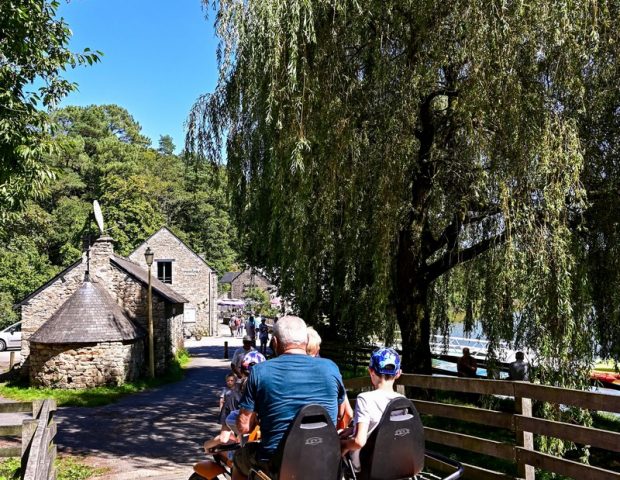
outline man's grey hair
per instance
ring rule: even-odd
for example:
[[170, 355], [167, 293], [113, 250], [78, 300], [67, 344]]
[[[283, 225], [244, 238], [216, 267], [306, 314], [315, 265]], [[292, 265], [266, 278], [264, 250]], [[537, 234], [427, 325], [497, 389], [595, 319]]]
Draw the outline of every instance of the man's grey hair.
[[293, 344], [306, 346], [308, 340], [306, 324], [302, 318], [295, 316], [287, 315], [280, 318], [276, 323], [274, 327], [274, 334], [282, 346], [293, 345]]

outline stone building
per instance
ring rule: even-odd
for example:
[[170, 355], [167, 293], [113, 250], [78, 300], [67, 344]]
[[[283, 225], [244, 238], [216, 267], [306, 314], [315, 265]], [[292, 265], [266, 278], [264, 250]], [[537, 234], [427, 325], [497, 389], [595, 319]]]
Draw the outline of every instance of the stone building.
[[118, 385], [138, 378], [142, 367], [140, 359], [144, 358], [144, 343], [145, 331], [129, 320], [121, 308], [101, 286], [86, 279], [81, 286], [69, 298], [30, 338], [30, 371], [32, 384], [65, 388], [83, 388], [106, 384]]
[[219, 282], [221, 284], [230, 284], [230, 289], [228, 293], [228, 298], [234, 298], [241, 299], [245, 298], [247, 290], [251, 288], [259, 288], [271, 294], [275, 292], [276, 288], [267, 278], [258, 272], [252, 269], [248, 269], [238, 272], [228, 272], [223, 275]]
[[204, 335], [212, 335], [217, 334], [217, 307], [216, 303], [218, 283], [216, 273], [204, 260], [166, 227], [162, 228], [148, 238], [129, 255], [130, 260], [146, 268], [144, 253], [149, 246], [154, 254], [153, 273], [159, 280], [168, 285], [185, 297], [187, 301], [184, 307], [184, 322], [187, 328], [191, 331], [195, 330]]
[[[73, 264], [23, 300], [21, 304], [22, 314], [22, 373], [29, 375], [32, 384], [73, 388], [119, 383], [136, 378], [145, 373], [148, 364], [144, 333], [147, 328], [147, 296], [148, 274], [142, 267], [114, 253], [113, 239], [102, 235], [93, 245], [83, 259]], [[185, 297], [154, 277], [152, 281], [155, 360], [156, 373], [162, 373], [167, 369], [177, 350], [183, 346], [182, 326]]]

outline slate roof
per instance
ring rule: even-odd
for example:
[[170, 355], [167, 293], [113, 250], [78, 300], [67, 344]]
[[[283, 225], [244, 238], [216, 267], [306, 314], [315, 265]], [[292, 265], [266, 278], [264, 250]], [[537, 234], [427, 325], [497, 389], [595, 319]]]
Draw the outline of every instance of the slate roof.
[[[111, 263], [117, 266], [147, 287], [148, 284], [148, 272], [138, 265], [124, 258], [117, 255], [110, 257]], [[161, 297], [173, 303], [188, 303], [187, 299], [167, 285], [159, 280], [156, 275], [152, 275], [151, 283], [153, 291]]]
[[237, 272], [227, 272], [223, 275], [219, 281], [219, 283], [230, 283], [242, 273], [241, 271]]
[[86, 280], [78, 290], [72, 294], [58, 310], [29, 338], [30, 342], [48, 344], [97, 343], [109, 341], [128, 341], [140, 338], [145, 335], [144, 331], [127, 318], [121, 308], [105, 290], [97, 284]]

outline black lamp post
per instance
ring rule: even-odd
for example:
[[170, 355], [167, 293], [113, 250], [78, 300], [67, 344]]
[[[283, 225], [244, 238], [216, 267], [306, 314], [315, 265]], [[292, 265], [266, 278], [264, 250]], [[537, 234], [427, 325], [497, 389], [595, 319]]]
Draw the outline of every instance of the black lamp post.
[[154, 254], [150, 247], [147, 247], [145, 254], [145, 260], [148, 267], [147, 313], [148, 325], [149, 360], [149, 374], [150, 378], [155, 378], [154, 346], [154, 330], [153, 325], [152, 302], [152, 293], [151, 270], [154, 258]]

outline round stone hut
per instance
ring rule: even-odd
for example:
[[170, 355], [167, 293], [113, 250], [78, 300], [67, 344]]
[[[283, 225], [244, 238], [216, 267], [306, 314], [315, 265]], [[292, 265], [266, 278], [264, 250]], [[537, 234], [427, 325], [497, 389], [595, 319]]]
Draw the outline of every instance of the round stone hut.
[[30, 356], [30, 377], [31, 385], [71, 389], [86, 388], [107, 385], [119, 385], [127, 381], [131, 381], [139, 377], [144, 360], [144, 331], [132, 322], [104, 288], [87, 279], [66, 301], [30, 338], [31, 351]]

